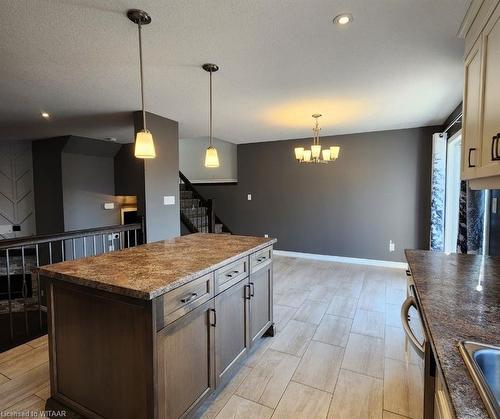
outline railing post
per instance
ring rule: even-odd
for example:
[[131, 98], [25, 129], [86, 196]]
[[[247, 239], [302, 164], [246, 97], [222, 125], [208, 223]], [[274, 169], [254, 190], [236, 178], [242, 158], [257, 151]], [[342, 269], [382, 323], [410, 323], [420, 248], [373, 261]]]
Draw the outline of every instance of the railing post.
[[208, 224], [208, 229], [209, 233], [214, 233], [215, 231], [215, 202], [212, 198], [207, 200]]

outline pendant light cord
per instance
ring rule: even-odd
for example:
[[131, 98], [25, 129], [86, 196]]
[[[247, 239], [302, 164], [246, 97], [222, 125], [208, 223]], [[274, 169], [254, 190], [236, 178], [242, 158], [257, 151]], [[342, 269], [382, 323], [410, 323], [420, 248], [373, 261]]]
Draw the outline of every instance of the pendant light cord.
[[210, 70], [210, 79], [209, 98], [210, 102], [209, 113], [209, 146], [212, 147], [212, 70]]
[[140, 68], [140, 77], [141, 93], [142, 111], [143, 125], [143, 129], [146, 133], [147, 131], [146, 122], [146, 118], [144, 100], [144, 90], [143, 71], [143, 67], [142, 44], [142, 26], [140, 22], [138, 23], [139, 42], [139, 46]]

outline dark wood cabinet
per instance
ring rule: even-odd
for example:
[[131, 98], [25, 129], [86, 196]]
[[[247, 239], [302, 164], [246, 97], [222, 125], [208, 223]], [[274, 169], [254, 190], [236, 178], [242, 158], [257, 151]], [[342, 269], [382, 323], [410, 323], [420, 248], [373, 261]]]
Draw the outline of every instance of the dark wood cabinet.
[[215, 331], [213, 326], [215, 321], [214, 310], [214, 301], [211, 300], [172, 323], [160, 331], [157, 335], [158, 407], [159, 418], [176, 419], [188, 415], [209, 392], [215, 387], [214, 376], [214, 339]]
[[233, 372], [238, 369], [242, 359], [245, 357], [249, 346], [249, 339], [248, 335], [249, 323], [248, 313], [249, 311], [249, 288], [247, 279], [244, 279], [215, 297], [215, 348], [216, 384], [220, 385], [232, 376]]
[[273, 324], [273, 303], [272, 280], [272, 261], [254, 271], [249, 278], [250, 302], [249, 306], [250, 318], [250, 340], [251, 344], [265, 333]]

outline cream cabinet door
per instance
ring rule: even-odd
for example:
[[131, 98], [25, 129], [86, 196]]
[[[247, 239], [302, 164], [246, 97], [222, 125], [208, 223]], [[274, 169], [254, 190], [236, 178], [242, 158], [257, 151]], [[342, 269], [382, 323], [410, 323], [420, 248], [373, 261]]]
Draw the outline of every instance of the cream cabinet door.
[[497, 8], [484, 29], [482, 38], [483, 42], [482, 48], [484, 57], [483, 92], [482, 143], [482, 156], [481, 167], [478, 171], [478, 175], [482, 177], [500, 175], [500, 64], [500, 7]]
[[481, 124], [481, 48], [481, 40], [478, 40], [471, 50], [465, 62], [465, 69], [464, 80], [465, 84], [463, 106], [462, 154], [462, 179], [470, 179], [476, 177], [477, 168], [480, 164]]

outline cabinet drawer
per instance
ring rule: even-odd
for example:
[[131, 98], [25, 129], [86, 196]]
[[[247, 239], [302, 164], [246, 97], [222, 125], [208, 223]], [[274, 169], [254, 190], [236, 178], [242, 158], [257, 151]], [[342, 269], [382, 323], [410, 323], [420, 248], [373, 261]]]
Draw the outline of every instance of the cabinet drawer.
[[240, 259], [221, 268], [215, 271], [215, 294], [218, 294], [223, 291], [227, 289], [241, 280], [248, 276], [249, 270], [248, 257]]
[[272, 247], [268, 247], [251, 255], [250, 258], [251, 273], [255, 272], [268, 265], [272, 260]]
[[214, 296], [213, 277], [213, 273], [209, 273], [165, 294], [159, 298], [161, 299], [158, 305], [158, 311], [157, 315], [158, 329], [160, 329], [164, 326], [169, 324], [207, 301]]

